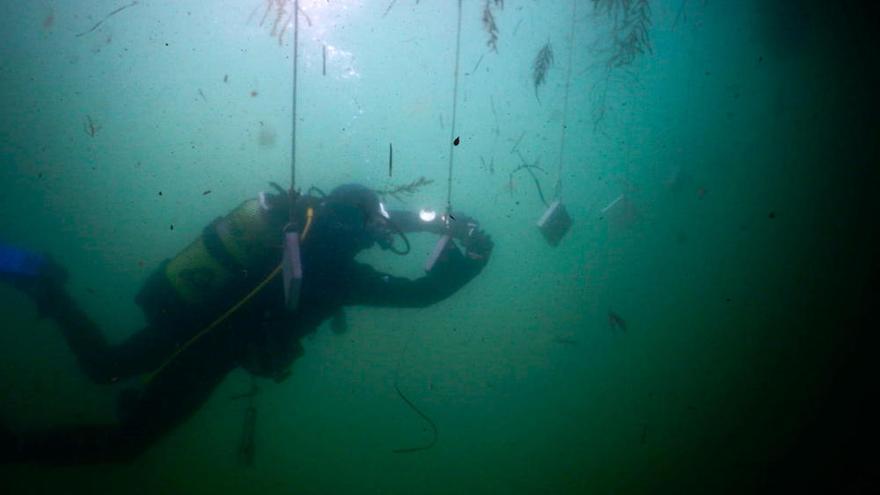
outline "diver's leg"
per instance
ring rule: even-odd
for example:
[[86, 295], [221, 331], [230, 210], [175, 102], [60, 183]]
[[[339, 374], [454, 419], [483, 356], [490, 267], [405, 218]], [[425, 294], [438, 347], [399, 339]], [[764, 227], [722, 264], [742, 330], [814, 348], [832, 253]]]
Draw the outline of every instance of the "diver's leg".
[[15, 463], [73, 464], [129, 461], [141, 453], [166, 433], [184, 421], [206, 401], [213, 390], [235, 366], [236, 351], [225, 339], [209, 335], [189, 348], [152, 380], [141, 393], [132, 393], [121, 405], [119, 424], [73, 426], [19, 435], [5, 448], [0, 441], [0, 462]]
[[56, 321], [63, 336], [76, 356], [83, 371], [96, 383], [111, 383], [119, 379], [154, 370], [171, 351], [175, 347], [171, 329], [159, 329], [147, 327], [139, 331], [118, 345], [110, 345], [97, 325], [76, 303], [64, 290], [58, 290], [51, 304], [45, 308], [42, 312]]
[[96, 383], [111, 383], [119, 379], [152, 371], [161, 364], [183, 337], [174, 329], [161, 329], [147, 327], [139, 331], [118, 345], [110, 345], [97, 325], [78, 305], [67, 292], [62, 283], [51, 281], [43, 281], [38, 285], [34, 284], [23, 288], [34, 300], [41, 315], [52, 318], [57, 324], [70, 349], [74, 352], [83, 371]]

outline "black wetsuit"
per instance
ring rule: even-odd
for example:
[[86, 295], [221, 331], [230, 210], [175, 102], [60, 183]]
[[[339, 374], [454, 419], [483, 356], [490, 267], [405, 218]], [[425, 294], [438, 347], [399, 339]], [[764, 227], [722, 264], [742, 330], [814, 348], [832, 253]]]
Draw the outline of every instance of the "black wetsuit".
[[[201, 406], [229, 372], [247, 361], [254, 367], [253, 355], [264, 357], [258, 365], [270, 374], [287, 367], [300, 352], [299, 339], [317, 328], [326, 319], [348, 304], [396, 307], [423, 307], [448, 297], [479, 273], [485, 263], [466, 257], [456, 248], [447, 250], [439, 263], [426, 276], [413, 280], [382, 273], [352, 259], [342, 260], [324, 254], [326, 250], [314, 247], [303, 251], [303, 282], [298, 310], [291, 313], [284, 310], [281, 278], [277, 277], [256, 296], [221, 325], [182, 352], [144, 387], [124, 392], [119, 398], [118, 423], [69, 426], [17, 436], [13, 447], [3, 454], [5, 462], [83, 463], [125, 461], [137, 456], [162, 435], [183, 421]], [[41, 313], [55, 320], [85, 373], [95, 382], [107, 383], [155, 371], [180, 346], [201, 329], [188, 325], [147, 326], [118, 345], [109, 345], [100, 330], [59, 285], [36, 300]]]

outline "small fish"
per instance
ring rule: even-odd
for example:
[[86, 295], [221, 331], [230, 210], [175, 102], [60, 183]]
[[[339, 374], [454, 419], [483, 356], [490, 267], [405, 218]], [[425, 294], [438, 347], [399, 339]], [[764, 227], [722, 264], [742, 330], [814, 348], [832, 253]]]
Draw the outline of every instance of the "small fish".
[[563, 336], [555, 336], [552, 341], [555, 343], [572, 346], [576, 346], [578, 342], [577, 340], [571, 337]]
[[202, 89], [200, 88], [198, 88], [198, 93], [203, 100], [204, 101], [207, 103], [207, 99]]
[[625, 320], [618, 314], [612, 310], [608, 310], [608, 318], [609, 324], [611, 329], [615, 331], [627, 332], [627, 324]]
[[55, 17], [54, 13], [55, 12], [50, 9], [49, 13], [46, 16], [43, 21], [42, 25], [44, 29], [49, 29], [54, 25]]
[[337, 312], [333, 314], [330, 323], [331, 329], [334, 334], [339, 335], [343, 334], [347, 332], [349, 328], [345, 311], [342, 307]]
[[223, 81], [224, 83], [228, 83], [228, 74], [224, 74]]
[[90, 115], [86, 115], [86, 121], [84, 124], [84, 129], [86, 134], [93, 138], [94, 138], [97, 133], [101, 128], [101, 126], [97, 125]]
[[203, 191], [202, 195], [207, 195], [211, 193], [212, 192], [210, 189], [208, 190]]
[[251, 404], [246, 408], [242, 432], [237, 453], [239, 461], [245, 466], [253, 466], [255, 454], [255, 432], [256, 426], [257, 410], [255, 406]]

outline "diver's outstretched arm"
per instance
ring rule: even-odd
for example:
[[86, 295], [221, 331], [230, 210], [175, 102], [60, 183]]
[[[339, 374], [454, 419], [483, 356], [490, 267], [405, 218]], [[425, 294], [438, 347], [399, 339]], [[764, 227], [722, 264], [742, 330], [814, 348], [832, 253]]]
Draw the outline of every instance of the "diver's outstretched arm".
[[114, 423], [61, 426], [45, 430], [15, 434], [0, 426], [0, 465], [11, 463], [30, 463], [62, 465], [96, 463], [125, 462], [134, 459], [169, 431], [182, 423], [203, 405], [216, 387], [236, 365], [236, 358], [240, 349], [210, 335], [190, 348], [140, 390], [128, 389], [122, 393], [117, 414], [119, 421]]
[[425, 276], [412, 280], [380, 272], [365, 264], [355, 263], [355, 272], [349, 282], [346, 304], [398, 307], [424, 307], [449, 297], [479, 274], [487, 263], [494, 245], [489, 236], [479, 229], [473, 228], [465, 238], [458, 240], [465, 248], [463, 253], [452, 240], [443, 245], [443, 249]]

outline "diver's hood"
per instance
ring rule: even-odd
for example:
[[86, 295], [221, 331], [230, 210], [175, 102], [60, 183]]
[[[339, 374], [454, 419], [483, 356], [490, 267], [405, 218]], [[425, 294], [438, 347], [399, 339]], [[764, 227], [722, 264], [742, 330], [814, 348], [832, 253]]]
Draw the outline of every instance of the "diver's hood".
[[361, 184], [351, 183], [338, 186], [328, 195], [324, 202], [327, 208], [335, 214], [339, 215], [341, 220], [347, 220], [355, 224], [362, 224], [377, 221], [381, 218], [388, 219], [388, 215], [376, 192]]
[[360, 184], [345, 184], [335, 188], [321, 202], [315, 217], [315, 223], [312, 234], [321, 239], [322, 243], [326, 243], [349, 252], [356, 252], [370, 247], [377, 242], [381, 243], [386, 236], [388, 214], [374, 191]]

